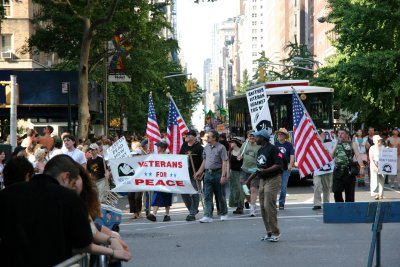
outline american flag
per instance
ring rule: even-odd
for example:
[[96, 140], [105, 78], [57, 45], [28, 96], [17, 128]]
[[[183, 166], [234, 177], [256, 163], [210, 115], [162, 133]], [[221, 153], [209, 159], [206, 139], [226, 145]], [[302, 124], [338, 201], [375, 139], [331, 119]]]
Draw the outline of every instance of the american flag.
[[331, 156], [323, 146], [315, 131], [312, 121], [306, 110], [303, 107], [297, 94], [294, 90], [293, 92], [292, 101], [293, 109], [293, 126], [294, 138], [295, 154], [298, 165], [300, 176], [303, 177], [321, 168], [332, 160]]
[[183, 135], [189, 130], [173, 100], [171, 99], [169, 107], [169, 110], [167, 126], [167, 132], [166, 136], [168, 145], [168, 148], [171, 154], [179, 154], [180, 149], [183, 142]]
[[147, 122], [146, 135], [149, 140], [150, 150], [154, 152], [154, 144], [160, 141], [161, 141], [161, 136], [159, 128], [156, 117], [154, 105], [152, 97], [150, 94], [149, 99], [148, 120]]

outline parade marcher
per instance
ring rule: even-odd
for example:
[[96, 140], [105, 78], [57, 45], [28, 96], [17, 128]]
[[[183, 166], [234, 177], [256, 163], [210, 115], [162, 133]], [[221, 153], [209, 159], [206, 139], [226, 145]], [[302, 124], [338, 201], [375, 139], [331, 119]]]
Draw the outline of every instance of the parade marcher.
[[294, 164], [294, 148], [292, 144], [286, 140], [289, 134], [285, 128], [280, 128], [276, 133], [279, 141], [274, 144], [280, 151], [283, 155], [283, 170], [282, 174], [281, 187], [279, 199], [279, 209], [282, 210], [284, 209], [286, 197], [287, 187], [288, 182], [291, 171]]
[[[312, 209], [317, 210], [322, 208], [321, 193], [323, 197], [323, 203], [330, 203], [330, 195], [332, 184], [332, 178], [334, 167], [334, 162], [332, 161], [318, 170], [314, 172], [313, 178], [314, 190], [314, 195], [313, 202], [314, 204]], [[318, 132], [322, 143], [325, 149], [331, 154], [333, 147], [333, 143], [331, 139], [326, 139], [326, 135], [324, 131], [320, 130]]]
[[[171, 220], [169, 212], [170, 212], [170, 208], [172, 205], [172, 193], [159, 192], [155, 191], [153, 195], [151, 204], [152, 210], [152, 214], [151, 212], [148, 216], [147, 214], [147, 219], [154, 222], [157, 220], [156, 217], [159, 207], [165, 207], [165, 213], [163, 221], [166, 222]], [[161, 141], [157, 143], [156, 142], [157, 150], [158, 154], [167, 154], [168, 143]]]
[[45, 166], [46, 162], [45, 157], [46, 157], [46, 153], [45, 149], [40, 148], [36, 150], [34, 155], [35, 159], [34, 164], [34, 169], [36, 174], [40, 174], [43, 173]]
[[224, 190], [225, 192], [225, 185], [227, 181], [228, 163], [228, 159], [227, 152], [224, 146], [218, 142], [219, 138], [218, 132], [214, 130], [210, 130], [208, 133], [208, 144], [204, 147], [203, 156], [203, 161], [201, 166], [195, 175], [195, 179], [201, 179], [203, 171], [205, 171], [204, 180], [204, 198], [205, 202], [204, 213], [204, 217], [199, 221], [202, 223], [208, 223], [212, 222], [213, 198], [214, 193], [218, 195], [218, 203], [220, 210], [221, 220], [223, 221], [228, 219], [227, 211], [227, 205]]
[[382, 147], [383, 149], [382, 142], [382, 138], [378, 135], [374, 135], [373, 139], [374, 145], [370, 147], [369, 152], [369, 157], [371, 162], [370, 167], [370, 186], [371, 196], [375, 197], [375, 201], [383, 198], [384, 187], [385, 179], [384, 175], [378, 174], [378, 164], [381, 152]]
[[392, 131], [392, 135], [389, 139], [388, 137], [389, 147], [393, 148], [397, 148], [397, 175], [389, 175], [389, 183], [391, 188], [395, 188], [399, 190], [400, 188], [400, 145], [399, 128], [395, 127]]
[[104, 160], [101, 156], [98, 155], [98, 151], [99, 147], [96, 143], [92, 143], [91, 145], [90, 143], [89, 149], [91, 156], [88, 160], [87, 163], [87, 169], [91, 175], [95, 178], [98, 191], [99, 198], [101, 202], [105, 201], [107, 196], [107, 192], [109, 189], [109, 184], [108, 180], [110, 176]]
[[76, 139], [74, 136], [67, 134], [62, 137], [66, 151], [63, 153], [69, 156], [76, 162], [86, 168], [87, 161], [84, 153], [80, 150], [76, 148]]
[[[243, 158], [243, 161], [240, 174], [240, 179], [242, 186], [245, 185], [250, 175], [256, 171], [257, 165], [256, 159], [258, 151], [260, 147], [257, 143], [254, 135], [254, 131], [248, 131], [248, 138], [245, 144], [241, 148], [241, 157], [237, 157], [239, 159]], [[254, 177], [250, 183], [250, 198], [246, 196], [247, 201], [245, 205], [246, 209], [249, 201], [250, 203], [250, 216], [255, 218], [256, 210], [256, 203], [259, 184], [260, 181], [258, 177]]]
[[[365, 167], [359, 155], [357, 146], [349, 140], [349, 132], [345, 129], [340, 129], [338, 132], [338, 142], [335, 144], [331, 154], [334, 158], [335, 169], [333, 175], [333, 179], [332, 190], [334, 194], [335, 202], [354, 202], [355, 198], [355, 177], [358, 173], [353, 172], [353, 157], [356, 159], [359, 165], [359, 172], [361, 175], [364, 174], [364, 169]], [[345, 199], [343, 199], [343, 190], [345, 193]]]
[[75, 163], [70, 157], [63, 155], [58, 155], [47, 163], [43, 174], [36, 175], [28, 182], [16, 183], [0, 191], [0, 213], [3, 218], [15, 218], [0, 221], [0, 266], [54, 266], [71, 257], [73, 248], [89, 252], [89, 247], [93, 240], [93, 237], [88, 219], [88, 213], [82, 201], [76, 193], [70, 189], [71, 185], [75, 184], [79, 176], [79, 171]]
[[[244, 192], [241, 185], [240, 180], [240, 172], [243, 161], [243, 159], [240, 155], [240, 149], [242, 145], [242, 141], [239, 138], [235, 137], [229, 141], [230, 146], [229, 159], [230, 178], [229, 180], [230, 190], [229, 203], [229, 207], [237, 207], [233, 214], [243, 214], [244, 206]], [[237, 158], [241, 158], [240, 160]]]
[[[186, 133], [185, 140], [180, 150], [180, 154], [188, 154], [189, 164], [189, 174], [193, 188], [197, 191], [199, 189], [197, 185], [198, 181], [194, 180], [194, 174], [200, 167], [202, 163], [203, 159], [202, 157], [203, 153], [203, 148], [201, 144], [196, 140], [197, 134], [194, 130], [191, 130]], [[186, 217], [186, 221], [192, 221], [196, 220], [195, 216], [199, 211], [198, 209], [199, 205], [200, 197], [198, 193], [194, 194], [182, 194], [182, 198], [190, 214]]]
[[36, 133], [33, 129], [29, 129], [27, 132], [27, 137], [22, 141], [21, 146], [25, 148], [27, 148], [33, 144], [35, 143], [35, 137]]
[[[363, 162], [366, 167], [368, 162], [368, 157], [367, 150], [366, 146], [368, 142], [368, 137], [363, 137], [363, 133], [362, 129], [358, 129], [354, 137], [353, 138], [353, 142], [356, 146], [358, 150], [359, 156]], [[365, 187], [365, 176], [357, 176], [357, 183], [359, 187]], [[365, 174], [366, 172], [368, 168], [365, 168]], [[357, 161], [354, 157], [353, 161]]]
[[281, 188], [281, 177], [283, 161], [283, 154], [273, 145], [269, 143], [271, 132], [265, 129], [264, 129], [254, 133], [257, 144], [261, 146], [257, 154], [257, 171], [249, 177], [249, 181], [256, 176], [260, 178], [259, 195], [261, 213], [267, 234], [260, 239], [263, 241], [278, 242], [281, 235], [278, 225], [276, 201], [278, 193]]

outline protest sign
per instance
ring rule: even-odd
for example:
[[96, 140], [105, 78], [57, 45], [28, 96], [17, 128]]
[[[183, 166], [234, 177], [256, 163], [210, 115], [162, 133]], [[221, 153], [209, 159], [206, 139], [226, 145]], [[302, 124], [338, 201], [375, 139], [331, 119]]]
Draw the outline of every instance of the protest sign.
[[397, 148], [382, 148], [380, 151], [379, 159], [378, 164], [378, 174], [387, 175], [397, 175]]
[[131, 156], [129, 148], [124, 136], [118, 140], [109, 148], [107, 150], [108, 159], [121, 158], [126, 158]]
[[257, 116], [261, 111], [263, 107], [266, 100], [266, 96], [264, 86], [250, 90], [246, 92], [246, 96], [247, 98], [249, 111], [251, 119], [252, 128], [255, 130], [258, 122], [258, 116]]
[[150, 154], [148, 155], [127, 158], [111, 159], [109, 162], [113, 176], [114, 182], [116, 186], [112, 191], [117, 192], [131, 192], [154, 191], [182, 194], [193, 194], [197, 193], [191, 183], [188, 168], [188, 155], [164, 154]]

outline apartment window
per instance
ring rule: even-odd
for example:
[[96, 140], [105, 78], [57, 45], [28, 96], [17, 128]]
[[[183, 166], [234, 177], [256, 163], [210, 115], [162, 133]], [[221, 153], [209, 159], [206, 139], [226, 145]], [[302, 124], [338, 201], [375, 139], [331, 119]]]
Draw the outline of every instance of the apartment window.
[[256, 73], [257, 72], [257, 68], [253, 68], [253, 72]]
[[257, 44], [252, 44], [252, 49], [256, 49], [257, 48]]
[[252, 13], [252, 17], [255, 18], [257, 17], [257, 14], [256, 13]]
[[263, 24], [263, 21], [260, 21], [260, 24]]
[[2, 34], [1, 37], [1, 52], [7, 52], [12, 51], [12, 34]]
[[252, 25], [255, 26], [257, 25], [257, 21], [252, 21]]
[[260, 32], [263, 32], [263, 29], [260, 29]]
[[11, 16], [11, 6], [10, 2], [12, 1], [9, 0], [2, 0], [2, 4], [4, 8], [5, 12], [5, 16], [7, 17]]
[[257, 10], [257, 6], [253, 5], [255, 6], [252, 6], [252, 10], [255, 11], [253, 10]]
[[255, 0], [251, 1], [254, 2], [258, 2]]
[[252, 52], [252, 56], [254, 57], [257, 56], [257, 52]]
[[263, 44], [259, 45], [262, 47], [260, 48], [263, 48]]
[[255, 34], [257, 33], [257, 29], [252, 29], [252, 33]]
[[252, 41], [257, 41], [257, 37], [252, 37]]
[[261, 18], [263, 15], [263, 13], [260, 13]]

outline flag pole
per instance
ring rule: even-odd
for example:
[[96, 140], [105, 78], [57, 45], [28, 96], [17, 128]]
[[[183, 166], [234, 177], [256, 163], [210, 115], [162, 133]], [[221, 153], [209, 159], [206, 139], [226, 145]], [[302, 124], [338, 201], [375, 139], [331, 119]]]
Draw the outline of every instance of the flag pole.
[[312, 119], [309, 115], [308, 111], [304, 105], [298, 94], [296, 90], [292, 85], [291, 87], [293, 91], [293, 92], [291, 93], [296, 94], [297, 98], [301, 101], [299, 101], [301, 106], [302, 106], [302, 108], [306, 111], [312, 125], [313, 125], [313, 129], [315, 133], [319, 136], [318, 131], [317, 133], [317, 129]]

